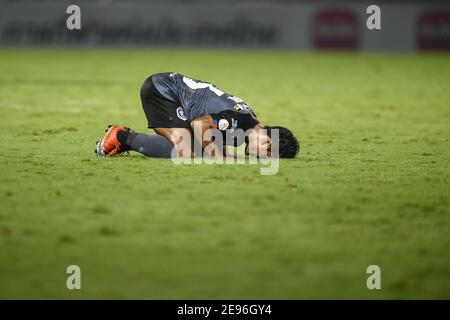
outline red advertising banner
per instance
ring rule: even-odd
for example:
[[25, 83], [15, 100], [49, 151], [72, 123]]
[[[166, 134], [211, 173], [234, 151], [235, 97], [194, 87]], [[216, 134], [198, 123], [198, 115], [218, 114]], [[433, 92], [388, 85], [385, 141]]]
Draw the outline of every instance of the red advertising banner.
[[450, 50], [450, 11], [428, 11], [423, 13], [419, 16], [417, 33], [418, 47], [421, 50]]
[[339, 49], [354, 50], [359, 48], [359, 30], [360, 26], [356, 15], [352, 11], [339, 9], [332, 9], [318, 12], [313, 19], [313, 26], [312, 30], [313, 34], [313, 47], [317, 49]]

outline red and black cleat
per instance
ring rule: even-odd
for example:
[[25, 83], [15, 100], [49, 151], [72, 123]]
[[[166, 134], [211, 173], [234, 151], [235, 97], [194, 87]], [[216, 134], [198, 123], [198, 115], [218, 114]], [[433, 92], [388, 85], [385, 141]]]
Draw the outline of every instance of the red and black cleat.
[[103, 157], [108, 156], [106, 157], [114, 156], [118, 154], [121, 154], [131, 149], [129, 147], [125, 146], [119, 141], [118, 137], [118, 133], [122, 131], [126, 131], [130, 132], [132, 129], [118, 125], [109, 125], [105, 135], [101, 140], [97, 141], [95, 153], [96, 153], [97, 157]]

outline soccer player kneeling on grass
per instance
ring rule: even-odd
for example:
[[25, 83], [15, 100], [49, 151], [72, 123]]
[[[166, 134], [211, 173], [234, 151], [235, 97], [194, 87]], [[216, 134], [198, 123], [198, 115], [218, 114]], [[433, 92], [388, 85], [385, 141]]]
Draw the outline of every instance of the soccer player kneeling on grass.
[[[110, 125], [104, 137], [97, 143], [95, 153], [99, 156], [113, 156], [130, 150], [134, 150], [144, 155], [152, 157], [169, 158], [173, 154], [184, 157], [193, 157], [193, 144], [198, 143], [205, 152], [210, 149], [208, 156], [215, 157], [227, 156], [226, 149], [226, 141], [235, 146], [246, 142], [245, 154], [260, 157], [271, 157], [272, 141], [271, 131], [278, 129], [278, 155], [272, 155], [284, 158], [294, 158], [298, 154], [300, 146], [298, 141], [289, 129], [278, 126], [265, 126], [261, 125], [252, 109], [246, 102], [239, 98], [221, 91], [212, 84], [192, 79], [174, 72], [155, 74], [146, 79], [140, 91], [143, 108], [148, 121], [148, 127], [153, 129], [159, 135], [149, 135], [133, 131], [129, 128], [118, 125]], [[208, 129], [214, 129], [220, 131], [222, 139], [202, 139]], [[222, 145], [218, 148], [208, 148], [209, 143], [220, 141]], [[239, 132], [247, 132], [243, 138], [235, 135]]]

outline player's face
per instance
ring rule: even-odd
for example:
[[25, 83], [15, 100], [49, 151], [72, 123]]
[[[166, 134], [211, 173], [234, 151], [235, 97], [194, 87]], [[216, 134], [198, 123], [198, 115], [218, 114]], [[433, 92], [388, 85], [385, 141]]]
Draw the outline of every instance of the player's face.
[[248, 142], [246, 148], [246, 154], [255, 156], [260, 157], [271, 157], [271, 149], [272, 141], [270, 137], [266, 134], [265, 130], [253, 130], [248, 137]]

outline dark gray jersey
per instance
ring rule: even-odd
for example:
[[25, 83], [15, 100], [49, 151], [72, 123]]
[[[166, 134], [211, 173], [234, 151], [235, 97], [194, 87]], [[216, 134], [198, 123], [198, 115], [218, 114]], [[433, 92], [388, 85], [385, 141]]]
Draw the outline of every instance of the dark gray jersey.
[[[211, 115], [220, 130], [230, 129], [234, 130], [239, 128], [245, 130], [253, 127], [259, 123], [254, 113], [251, 108], [246, 102], [239, 98], [224, 92], [209, 83], [193, 79], [174, 72], [170, 73], [160, 73], [152, 76], [153, 84], [163, 97], [181, 106], [188, 121], [191, 121], [205, 115]], [[228, 120], [219, 124], [226, 124], [226, 127], [218, 124], [222, 118]]]

